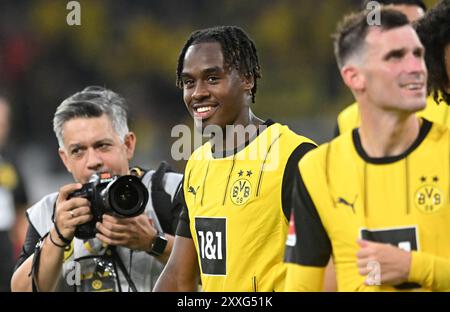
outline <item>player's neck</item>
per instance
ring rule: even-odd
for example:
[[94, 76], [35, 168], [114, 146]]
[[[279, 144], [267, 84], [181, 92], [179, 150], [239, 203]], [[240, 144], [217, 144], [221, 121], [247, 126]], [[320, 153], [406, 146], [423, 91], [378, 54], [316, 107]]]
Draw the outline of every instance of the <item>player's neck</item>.
[[[213, 138], [213, 142], [215, 147], [213, 152], [220, 154], [222, 153], [229, 154], [233, 152], [230, 152], [249, 143], [256, 137], [258, 133], [258, 129], [264, 122], [253, 114], [250, 109], [244, 115], [239, 117], [233, 125], [237, 127], [229, 127], [223, 130], [223, 138]], [[219, 139], [216, 143], [214, 139]]]
[[422, 120], [417, 118], [415, 114], [402, 115], [396, 114], [381, 114], [367, 115], [361, 115], [361, 125], [359, 129], [359, 133], [362, 146], [368, 156], [375, 158], [397, 156], [403, 154], [415, 141], [419, 134]]

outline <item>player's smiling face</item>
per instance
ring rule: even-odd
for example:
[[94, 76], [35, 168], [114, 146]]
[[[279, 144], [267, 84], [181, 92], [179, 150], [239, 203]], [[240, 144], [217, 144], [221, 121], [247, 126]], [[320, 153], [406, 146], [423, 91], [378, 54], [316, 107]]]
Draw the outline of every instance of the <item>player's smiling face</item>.
[[388, 30], [383, 30], [376, 28], [372, 28], [369, 32], [366, 38], [366, 55], [364, 64], [362, 67], [365, 79], [365, 86], [366, 94], [370, 101], [379, 107], [388, 110], [396, 110], [413, 112], [424, 108], [426, 101], [426, 88], [427, 72], [424, 59], [424, 49], [416, 33], [412, 27], [408, 25]]
[[242, 124], [246, 125], [248, 119], [249, 109], [248, 102], [249, 91], [253, 85], [252, 82], [242, 78], [239, 73], [234, 67], [228, 68], [224, 63], [224, 59], [222, 49], [220, 43], [216, 42], [206, 42], [191, 45], [186, 52], [182, 74], [183, 90], [183, 97], [186, 105], [197, 126], [201, 123], [203, 128], [208, 125], [216, 125], [223, 128], [227, 125], [238, 124]]

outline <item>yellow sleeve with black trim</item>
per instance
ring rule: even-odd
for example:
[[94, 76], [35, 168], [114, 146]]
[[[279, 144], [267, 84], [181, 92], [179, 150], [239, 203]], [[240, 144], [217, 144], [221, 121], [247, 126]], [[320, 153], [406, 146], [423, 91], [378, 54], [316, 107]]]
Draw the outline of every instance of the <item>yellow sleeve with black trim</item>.
[[[331, 199], [327, 193], [329, 192], [323, 166], [326, 159], [327, 144], [309, 152], [300, 161], [296, 177], [296, 183], [292, 197], [292, 210], [288, 238], [286, 242], [285, 257], [287, 272], [285, 287], [285, 291], [322, 291], [326, 267], [333, 252], [330, 235], [326, 227], [327, 223], [322, 211], [318, 211], [322, 206], [332, 207]], [[355, 245], [354, 262], [347, 264], [344, 274], [339, 279], [339, 290], [348, 291], [376, 291], [376, 287], [365, 285], [365, 277], [358, 274], [356, 262], [356, 247]], [[346, 247], [350, 244], [356, 245], [356, 237], [354, 241], [345, 243]], [[328, 214], [328, 222], [339, 222], [339, 220], [331, 220]]]
[[[332, 250], [330, 240], [317, 211], [315, 205], [303, 180], [298, 167], [297, 166], [295, 181], [292, 196], [291, 204], [293, 208], [290, 218], [290, 227], [285, 252], [285, 262], [287, 265], [287, 273], [285, 287], [285, 291], [321, 291], [323, 287], [323, 281], [325, 270], [330, 258]], [[303, 157], [299, 164], [301, 164], [304, 158]]]
[[433, 291], [450, 291], [450, 260], [439, 257], [423, 252], [413, 251], [410, 272], [408, 281], [419, 283], [423, 287], [431, 289]]

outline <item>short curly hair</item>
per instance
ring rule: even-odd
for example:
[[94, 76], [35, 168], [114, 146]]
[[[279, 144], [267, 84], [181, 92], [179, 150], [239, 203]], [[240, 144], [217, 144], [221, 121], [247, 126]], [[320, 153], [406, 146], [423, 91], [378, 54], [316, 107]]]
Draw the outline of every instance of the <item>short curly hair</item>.
[[443, 0], [428, 11], [424, 18], [418, 21], [415, 26], [420, 39], [426, 50], [425, 59], [428, 70], [428, 90], [433, 96], [435, 101], [439, 104], [439, 96], [450, 106], [450, 95], [447, 90], [450, 83], [450, 78], [446, 72], [445, 59], [445, 47], [450, 44], [450, 0]]

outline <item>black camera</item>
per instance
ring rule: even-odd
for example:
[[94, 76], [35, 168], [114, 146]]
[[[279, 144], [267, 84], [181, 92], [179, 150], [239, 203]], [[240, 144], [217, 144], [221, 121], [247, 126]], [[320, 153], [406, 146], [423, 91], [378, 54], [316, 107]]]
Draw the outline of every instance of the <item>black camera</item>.
[[93, 219], [87, 223], [77, 226], [75, 233], [75, 237], [82, 239], [87, 239], [94, 238], [96, 233], [95, 222], [101, 222], [103, 214], [107, 213], [126, 218], [133, 217], [139, 215], [144, 211], [149, 198], [148, 190], [138, 177], [131, 175], [115, 176], [108, 173], [99, 173], [92, 176], [87, 184], [83, 184], [82, 188], [69, 194], [68, 199], [75, 197], [82, 197], [88, 199], [91, 203], [90, 207]]

